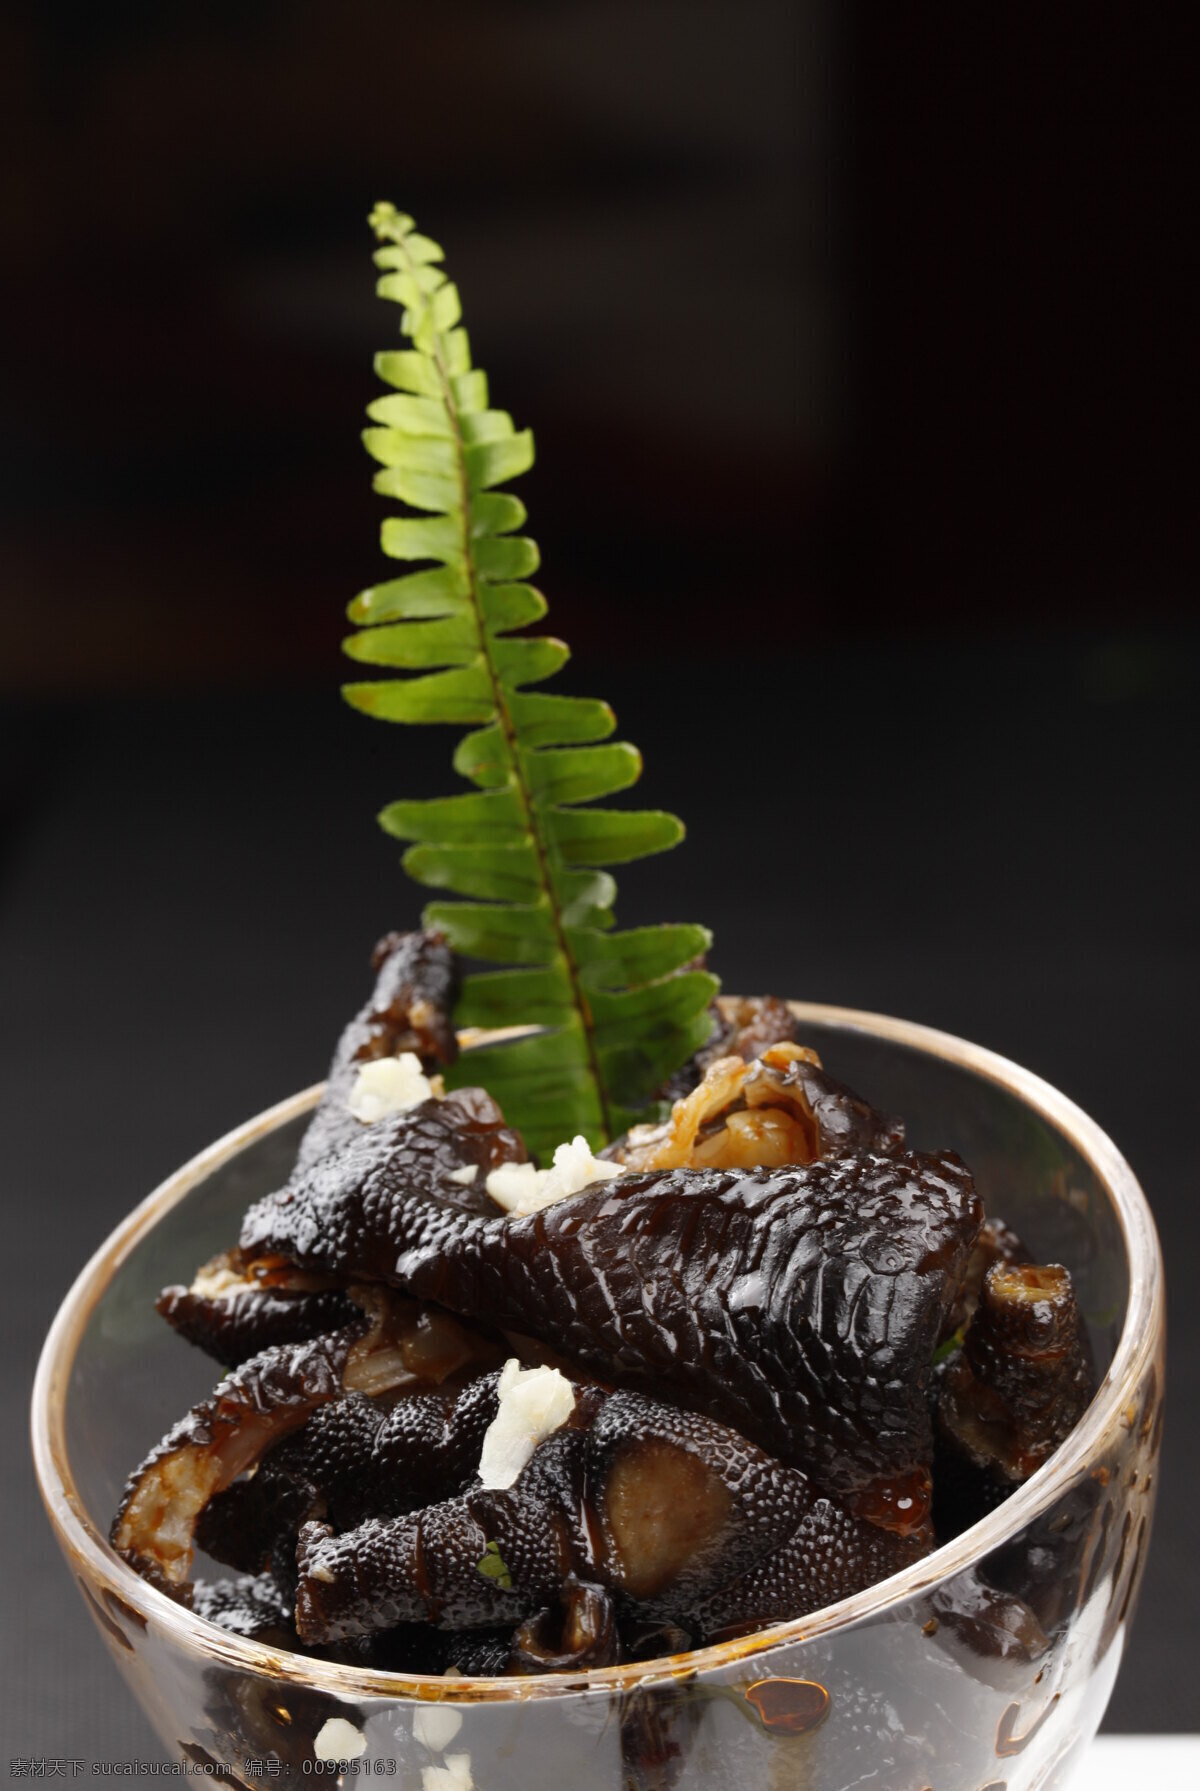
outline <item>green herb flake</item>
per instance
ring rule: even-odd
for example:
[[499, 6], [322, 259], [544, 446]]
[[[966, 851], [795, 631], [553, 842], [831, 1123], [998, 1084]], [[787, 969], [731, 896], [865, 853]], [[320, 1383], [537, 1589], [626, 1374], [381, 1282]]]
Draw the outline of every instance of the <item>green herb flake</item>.
[[965, 1333], [965, 1327], [960, 1326], [957, 1330], [936, 1347], [933, 1358], [933, 1366], [936, 1366], [960, 1348], [963, 1344]]
[[493, 1540], [487, 1542], [483, 1556], [477, 1564], [477, 1569], [484, 1577], [495, 1581], [502, 1590], [512, 1590], [512, 1582], [511, 1572], [500, 1554], [497, 1542]]

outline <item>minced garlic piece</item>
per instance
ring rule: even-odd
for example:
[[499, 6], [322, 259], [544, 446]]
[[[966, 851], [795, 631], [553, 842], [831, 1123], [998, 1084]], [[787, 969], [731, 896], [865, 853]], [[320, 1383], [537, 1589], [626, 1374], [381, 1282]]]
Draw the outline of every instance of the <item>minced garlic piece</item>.
[[485, 1184], [487, 1193], [510, 1214], [535, 1210], [538, 1192], [544, 1174], [531, 1163], [511, 1163], [503, 1165], [489, 1173]]
[[499, 1410], [484, 1436], [479, 1471], [483, 1487], [500, 1490], [513, 1486], [538, 1445], [570, 1418], [576, 1401], [571, 1384], [559, 1370], [543, 1366], [524, 1370], [516, 1357], [507, 1360], [498, 1382]]
[[379, 1058], [365, 1062], [360, 1067], [347, 1101], [350, 1113], [363, 1123], [370, 1124], [390, 1115], [404, 1111], [431, 1097], [435, 1091], [429, 1078], [422, 1071], [420, 1061], [415, 1053], [405, 1052], [396, 1057]]
[[215, 1259], [214, 1263], [204, 1265], [196, 1274], [188, 1292], [197, 1298], [208, 1301], [220, 1298], [227, 1293], [243, 1290], [251, 1285], [243, 1271], [231, 1267], [220, 1259]]
[[579, 1191], [593, 1182], [613, 1179], [623, 1173], [622, 1166], [594, 1157], [584, 1137], [577, 1134], [572, 1141], [556, 1147], [551, 1170], [538, 1170], [531, 1164], [507, 1164], [489, 1173], [486, 1184], [487, 1193], [513, 1217], [535, 1212]]
[[474, 1183], [478, 1175], [478, 1164], [464, 1166], [457, 1170], [449, 1172], [447, 1179], [459, 1185], [470, 1186]]
[[337, 1761], [357, 1758], [363, 1754], [367, 1746], [366, 1736], [355, 1725], [340, 1716], [327, 1719], [313, 1741], [313, 1752], [316, 1758], [323, 1761]]
[[422, 1769], [422, 1791], [476, 1791], [471, 1771], [470, 1756], [467, 1752], [446, 1756], [444, 1765], [429, 1765]]
[[433, 1752], [442, 1752], [454, 1739], [462, 1727], [463, 1717], [457, 1709], [444, 1703], [419, 1706], [413, 1717], [413, 1735], [416, 1740]]

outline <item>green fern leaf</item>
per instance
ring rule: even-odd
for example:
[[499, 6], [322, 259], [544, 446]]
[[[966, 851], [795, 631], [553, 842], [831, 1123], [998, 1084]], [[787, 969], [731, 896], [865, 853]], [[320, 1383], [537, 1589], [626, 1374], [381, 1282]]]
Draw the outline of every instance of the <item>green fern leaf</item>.
[[423, 917], [467, 957], [497, 966], [466, 977], [457, 1015], [459, 1025], [526, 1030], [467, 1053], [448, 1080], [486, 1085], [537, 1154], [580, 1132], [596, 1148], [646, 1113], [658, 1085], [708, 1038], [716, 978], [692, 966], [710, 942], [706, 930], [692, 925], [614, 929], [615, 882], [605, 868], [667, 849], [683, 837], [682, 823], [664, 812], [588, 806], [634, 785], [643, 765], [635, 746], [610, 739], [616, 718], [604, 702], [531, 690], [563, 668], [569, 649], [554, 636], [519, 633], [546, 616], [546, 600], [528, 580], [539, 567], [537, 544], [523, 534], [526, 506], [503, 486], [534, 464], [533, 436], [490, 402], [487, 377], [473, 365], [457, 289], [445, 274], [442, 249], [390, 205], [373, 210], [379, 295], [402, 306], [400, 326], [409, 346], [377, 356], [375, 370], [389, 390], [369, 404], [365, 446], [378, 465], [373, 488], [406, 507], [381, 525], [382, 551], [417, 568], [361, 591], [347, 611], [356, 630], [343, 645], [355, 662], [401, 674], [344, 686], [347, 701], [369, 715], [403, 724], [438, 723], [467, 727], [452, 762], [474, 790], [454, 796], [390, 803], [379, 818], [385, 831], [409, 843], [402, 863], [415, 881], [461, 899], [430, 902]]

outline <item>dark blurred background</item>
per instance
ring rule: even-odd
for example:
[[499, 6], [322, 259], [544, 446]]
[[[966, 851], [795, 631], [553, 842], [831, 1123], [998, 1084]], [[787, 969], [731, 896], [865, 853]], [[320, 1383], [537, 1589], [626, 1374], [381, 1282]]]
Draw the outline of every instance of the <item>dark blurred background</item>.
[[0, 548], [3, 1066], [8, 1182], [6, 1567], [3, 1670], [12, 1754], [153, 1755], [156, 1747], [81, 1619], [24, 1467], [24, 1411], [37, 1344], [70, 1278], [114, 1222], [161, 1177], [216, 1134], [320, 1074], [377, 932], [415, 921], [420, 903], [371, 817], [386, 798], [449, 789], [450, 733], [404, 734], [350, 714], [337, 698], [344, 603], [385, 569], [359, 425], [397, 315], [373, 297], [366, 211], [388, 196], [443, 242], [495, 400], [537, 431], [538, 465], [523, 485], [554, 627], [576, 650], [560, 687], [609, 697], [648, 761], [641, 794], [689, 819], [685, 848], [622, 876], [622, 919], [705, 919], [726, 985], [870, 1007], [945, 1026], [1009, 1054], [1061, 1085], [1111, 1131], [1145, 1179], [1176, 1287], [1166, 1474], [1140, 1618], [1108, 1720], [1123, 1729], [1192, 1727], [1200, 1578], [1193, 1514], [1200, 1329], [1189, 1273], [1196, 1251], [1196, 701], [1198, 695], [1196, 11], [1098, 5], [862, 8], [756, 0], [546, 4], [45, 4], [11, 0], [0, 23], [3, 515]]

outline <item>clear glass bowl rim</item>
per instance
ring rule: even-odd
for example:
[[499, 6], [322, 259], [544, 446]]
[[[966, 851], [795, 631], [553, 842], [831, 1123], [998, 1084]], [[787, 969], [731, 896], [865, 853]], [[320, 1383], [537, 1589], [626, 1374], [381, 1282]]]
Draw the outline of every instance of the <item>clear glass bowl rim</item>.
[[146, 1582], [116, 1556], [87, 1513], [73, 1481], [65, 1441], [65, 1399], [75, 1355], [91, 1312], [125, 1258], [163, 1216], [208, 1175], [252, 1142], [316, 1105], [324, 1083], [293, 1095], [226, 1134], [173, 1173], [118, 1225], [83, 1268], [62, 1303], [43, 1346], [33, 1387], [31, 1425], [34, 1464], [43, 1500], [62, 1547], [90, 1578], [186, 1649], [218, 1665], [296, 1683], [347, 1700], [378, 1698], [492, 1702], [646, 1685], [657, 1678], [690, 1677], [854, 1624], [934, 1588], [1018, 1534], [1084, 1472], [1112, 1423], [1132, 1400], [1151, 1361], [1164, 1323], [1164, 1276], [1160, 1246], [1148, 1202], [1127, 1161], [1099, 1125], [1051, 1084], [996, 1053], [919, 1023], [827, 1004], [792, 1002], [799, 1020], [870, 1034], [942, 1059], [1004, 1087], [1066, 1136], [1109, 1191], [1123, 1237], [1131, 1280], [1128, 1309], [1112, 1363], [1083, 1419], [1048, 1463], [983, 1520], [914, 1565], [818, 1612], [691, 1653], [600, 1669], [505, 1679], [478, 1679], [379, 1672], [322, 1661], [231, 1635], [197, 1617]]

